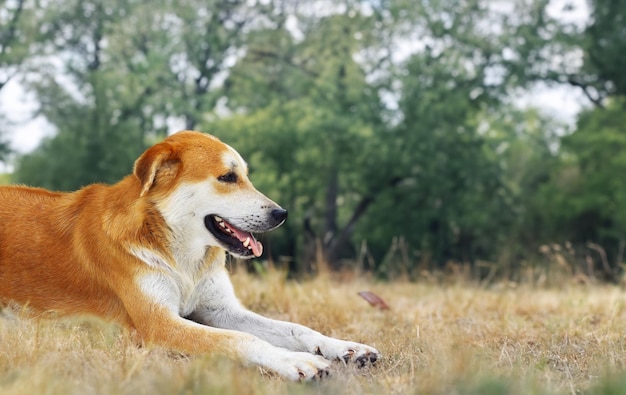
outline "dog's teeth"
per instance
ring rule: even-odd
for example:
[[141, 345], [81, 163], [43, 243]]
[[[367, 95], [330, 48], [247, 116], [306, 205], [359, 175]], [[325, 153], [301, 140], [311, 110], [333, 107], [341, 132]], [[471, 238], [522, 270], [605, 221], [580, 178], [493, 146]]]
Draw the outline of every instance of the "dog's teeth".
[[243, 245], [244, 247], [248, 247], [250, 242], [250, 237], [249, 237], [244, 241]]
[[252, 250], [252, 246], [250, 244], [247, 248], [250, 250]]
[[223, 228], [226, 228], [226, 226], [224, 222], [219, 222], [219, 226]]
[[223, 221], [224, 220], [220, 217], [216, 216], [214, 216], [215, 220], [218, 222], [222, 223]]

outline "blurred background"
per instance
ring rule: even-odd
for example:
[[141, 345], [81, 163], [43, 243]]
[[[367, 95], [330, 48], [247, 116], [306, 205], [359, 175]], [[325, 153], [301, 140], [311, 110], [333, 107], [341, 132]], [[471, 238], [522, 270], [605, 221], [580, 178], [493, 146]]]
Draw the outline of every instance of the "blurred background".
[[379, 277], [416, 279], [434, 272], [461, 271], [475, 278], [518, 280], [539, 268], [552, 266], [576, 276], [618, 282], [622, 277], [626, 232], [626, 116], [626, 2], [615, 0], [572, 1], [526, 0], [150, 0], [0, 0], [0, 182], [27, 184], [68, 191], [93, 182], [113, 183], [132, 171], [133, 162], [145, 148], [181, 128], [210, 132], [236, 148], [248, 160], [254, 185], [291, 212], [287, 224], [264, 237], [268, 260], [298, 276], [317, 272], [321, 263], [333, 271], [360, 270]]

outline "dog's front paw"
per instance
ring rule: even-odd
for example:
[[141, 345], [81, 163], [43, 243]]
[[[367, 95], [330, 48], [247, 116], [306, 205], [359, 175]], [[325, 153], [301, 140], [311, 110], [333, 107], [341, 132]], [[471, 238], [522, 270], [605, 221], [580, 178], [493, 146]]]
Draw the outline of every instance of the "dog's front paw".
[[319, 356], [304, 352], [294, 352], [285, 350], [281, 350], [273, 355], [266, 355], [260, 365], [274, 372], [287, 379], [294, 381], [306, 381], [322, 379], [330, 374], [330, 365], [329, 361]]
[[346, 363], [351, 362], [356, 363], [359, 367], [363, 367], [368, 364], [373, 364], [382, 356], [376, 348], [363, 344], [335, 339], [328, 338], [313, 350], [315, 354], [321, 355], [330, 360], [340, 360]]

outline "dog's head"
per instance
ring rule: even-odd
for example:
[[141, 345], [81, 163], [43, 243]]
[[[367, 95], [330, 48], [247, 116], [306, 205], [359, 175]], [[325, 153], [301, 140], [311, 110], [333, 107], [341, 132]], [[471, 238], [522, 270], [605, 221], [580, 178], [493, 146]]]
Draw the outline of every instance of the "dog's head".
[[254, 188], [247, 176], [247, 164], [235, 150], [214, 137], [199, 132], [183, 131], [175, 134], [148, 149], [135, 163], [134, 174], [141, 184], [141, 195], [155, 203], [174, 235], [173, 242], [195, 249], [200, 249], [212, 246], [220, 247], [241, 258], [262, 255], [262, 245], [253, 237], [252, 232], [265, 232], [280, 226], [287, 218], [287, 212]]

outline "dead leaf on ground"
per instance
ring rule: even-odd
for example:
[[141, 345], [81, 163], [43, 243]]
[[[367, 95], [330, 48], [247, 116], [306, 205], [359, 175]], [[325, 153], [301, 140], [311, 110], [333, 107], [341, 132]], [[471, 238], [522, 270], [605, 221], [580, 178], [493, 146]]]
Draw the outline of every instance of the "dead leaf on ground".
[[389, 306], [384, 302], [384, 300], [377, 295], [369, 291], [362, 291], [357, 293], [360, 296], [364, 299], [372, 306], [377, 308], [381, 310], [389, 310]]

